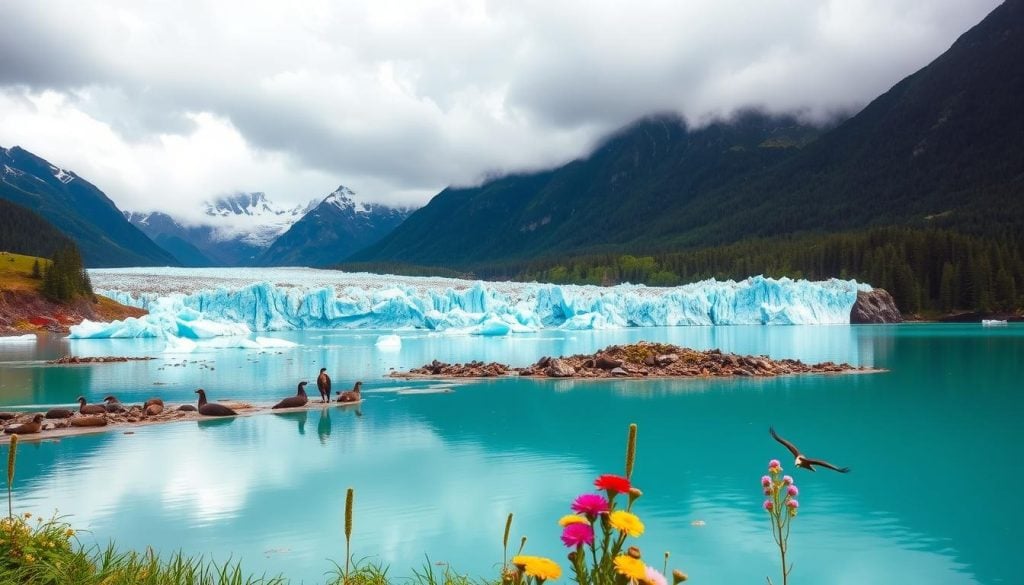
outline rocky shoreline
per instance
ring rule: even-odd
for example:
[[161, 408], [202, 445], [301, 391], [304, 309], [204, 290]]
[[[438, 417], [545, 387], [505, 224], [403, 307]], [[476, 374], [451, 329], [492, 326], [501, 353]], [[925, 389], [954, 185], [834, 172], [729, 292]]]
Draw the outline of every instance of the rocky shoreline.
[[132, 361], [148, 361], [158, 359], [154, 357], [134, 357], [112, 356], [84, 357], [67, 355], [54, 360], [48, 360], [45, 364], [52, 365], [72, 365], [102, 363], [116, 363]]
[[590, 355], [579, 354], [565, 357], [543, 357], [534, 364], [524, 367], [513, 367], [506, 364], [475, 362], [451, 364], [435, 361], [407, 372], [392, 372], [389, 376], [397, 378], [482, 378], [506, 376], [518, 376], [548, 378], [655, 378], [764, 377], [811, 373], [837, 373], [878, 371], [843, 363], [824, 362], [816, 364], [806, 364], [799, 360], [789, 359], [774, 360], [766, 356], [754, 356], [725, 353], [717, 349], [703, 351], [667, 344], [640, 342], [628, 345], [613, 345]]
[[[75, 410], [73, 416], [65, 418], [44, 418], [39, 432], [28, 434], [19, 434], [19, 440], [58, 440], [64, 437], [123, 429], [126, 434], [133, 434], [132, 428], [175, 422], [202, 421], [224, 421], [239, 417], [273, 413], [280, 414], [333, 407], [346, 408], [361, 405], [362, 401], [350, 403], [333, 402], [325, 404], [312, 400], [304, 406], [290, 408], [272, 409], [270, 405], [260, 406], [241, 401], [221, 400], [216, 402], [237, 411], [237, 416], [205, 416], [198, 413], [193, 404], [167, 404], [158, 414], [146, 415], [142, 405], [127, 406], [123, 412], [110, 412], [100, 415], [82, 415]], [[0, 412], [0, 423], [6, 428], [18, 426], [32, 421], [37, 412]], [[0, 445], [9, 442], [11, 435], [4, 434], [0, 436]]]

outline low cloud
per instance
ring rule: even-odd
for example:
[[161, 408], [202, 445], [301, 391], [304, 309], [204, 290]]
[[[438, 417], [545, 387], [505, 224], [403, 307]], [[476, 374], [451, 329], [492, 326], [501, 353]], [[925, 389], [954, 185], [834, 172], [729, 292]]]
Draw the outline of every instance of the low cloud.
[[422, 203], [448, 184], [470, 184], [493, 172], [526, 170], [556, 165], [583, 154], [603, 135], [647, 113], [674, 111], [697, 123], [753, 106], [818, 122], [839, 111], [854, 111], [935, 57], [997, 4], [997, 0], [834, 0], [813, 4], [795, 0], [718, 2], [708, 0], [617, 3], [453, 0], [349, 2], [311, 1], [293, 7], [267, 2], [138, 1], [101, 6], [69, 0], [10, 2], [0, 5], [0, 145], [19, 144], [94, 181], [123, 208], [191, 213], [203, 199], [236, 191], [264, 191], [280, 203], [301, 203], [347, 184], [368, 200], [401, 204]]

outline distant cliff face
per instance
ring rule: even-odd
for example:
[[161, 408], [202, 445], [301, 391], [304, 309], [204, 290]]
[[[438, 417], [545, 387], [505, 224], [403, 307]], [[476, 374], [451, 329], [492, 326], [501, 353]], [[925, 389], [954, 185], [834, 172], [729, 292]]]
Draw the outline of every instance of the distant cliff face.
[[306, 266], [319, 267], [335, 265], [345, 260], [354, 253], [379, 241], [403, 222], [410, 213], [410, 209], [360, 202], [354, 192], [344, 186], [340, 186], [280, 236], [259, 258], [258, 264], [266, 266]]
[[851, 311], [850, 324], [872, 324], [899, 323], [903, 322], [903, 318], [892, 297], [886, 290], [876, 288], [870, 291], [858, 291], [857, 298]]

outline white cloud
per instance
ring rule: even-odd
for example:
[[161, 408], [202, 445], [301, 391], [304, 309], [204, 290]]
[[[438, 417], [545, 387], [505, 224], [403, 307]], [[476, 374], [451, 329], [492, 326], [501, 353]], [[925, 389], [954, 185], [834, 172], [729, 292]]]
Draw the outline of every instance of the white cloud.
[[645, 114], [674, 110], [697, 122], [751, 105], [777, 112], [800, 112], [812, 120], [859, 107], [935, 57], [997, 4], [997, 0], [833, 0], [812, 4], [798, 0], [716, 2], [712, 0], [612, 2], [514, 0], [452, 0], [347, 2], [311, 1], [292, 6], [274, 2], [218, 1], [89, 3], [55, 0], [46, 3], [10, 2], [0, 6], [0, 145], [20, 145], [95, 182], [123, 208], [193, 210], [199, 201], [224, 192], [261, 190], [280, 203], [297, 203], [325, 195], [342, 182], [374, 202], [421, 203], [448, 184], [470, 184], [490, 172], [550, 167], [584, 153], [600, 136]]

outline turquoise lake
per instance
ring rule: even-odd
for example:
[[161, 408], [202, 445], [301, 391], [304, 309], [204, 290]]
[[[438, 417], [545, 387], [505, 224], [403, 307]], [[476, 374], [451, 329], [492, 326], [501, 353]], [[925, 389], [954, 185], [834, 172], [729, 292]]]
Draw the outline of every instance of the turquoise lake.
[[[205, 387], [212, 400], [229, 398], [267, 404], [294, 392], [295, 384], [327, 366], [338, 390], [362, 379], [366, 398], [358, 411], [350, 406], [204, 422], [187, 422], [22, 444], [14, 490], [16, 511], [67, 515], [87, 543], [115, 539], [122, 546], [240, 558], [248, 571], [284, 572], [295, 583], [318, 583], [344, 554], [342, 528], [345, 489], [356, 488], [353, 556], [386, 562], [393, 576], [408, 576], [428, 558], [474, 576], [494, 576], [502, 559], [501, 540], [506, 513], [514, 512], [513, 539], [528, 535], [527, 553], [552, 556], [566, 568], [557, 520], [600, 473], [622, 473], [627, 424], [639, 424], [638, 458], [633, 482], [645, 492], [634, 508], [647, 527], [637, 542], [649, 563], [659, 567], [665, 550], [695, 583], [726, 584], [778, 582], [778, 563], [758, 482], [770, 458], [779, 458], [802, 490], [790, 543], [794, 584], [1021, 583], [1017, 544], [1024, 535], [1023, 474], [1018, 450], [1024, 445], [1024, 326], [910, 324], [897, 326], [692, 327], [577, 332], [559, 331], [495, 338], [404, 332], [400, 351], [377, 349], [377, 332], [304, 331], [261, 334], [295, 341], [299, 347], [277, 350], [220, 349], [183, 355], [162, 354], [159, 340], [40, 340], [37, 344], [0, 344], [0, 405], [5, 409], [71, 404], [80, 393], [94, 403], [110, 392], [129, 404], [158, 394], [169, 402], [194, 402], [194, 388]], [[888, 369], [879, 374], [719, 380], [567, 381], [506, 379], [447, 384], [386, 379], [389, 368], [404, 369], [432, 361], [495, 360], [524, 366], [542, 356], [581, 353], [641, 339], [808, 361], [834, 360]], [[793, 470], [791, 456], [768, 436], [769, 424], [813, 455], [853, 468], [850, 474]], [[151, 361], [67, 367], [47, 366], [41, 361], [65, 354], [157, 356]]]

